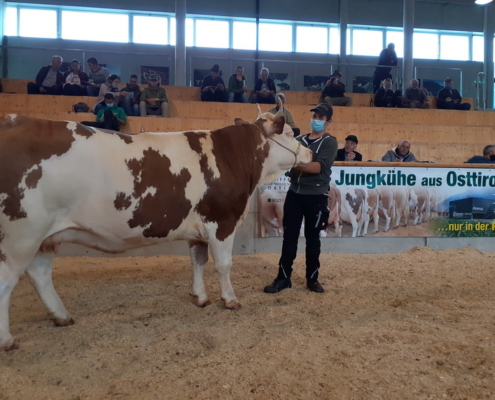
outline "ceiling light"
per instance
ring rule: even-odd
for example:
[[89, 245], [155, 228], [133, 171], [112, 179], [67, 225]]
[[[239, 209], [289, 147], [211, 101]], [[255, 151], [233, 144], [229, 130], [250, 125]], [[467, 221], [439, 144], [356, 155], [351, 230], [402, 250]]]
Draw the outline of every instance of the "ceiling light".
[[492, 0], [476, 0], [475, 3], [479, 5], [484, 5], [492, 2]]

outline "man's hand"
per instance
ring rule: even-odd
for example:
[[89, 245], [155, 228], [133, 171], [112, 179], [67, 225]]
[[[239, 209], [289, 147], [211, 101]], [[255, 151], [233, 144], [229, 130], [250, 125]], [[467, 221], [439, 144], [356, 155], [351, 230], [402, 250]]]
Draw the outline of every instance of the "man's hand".
[[354, 152], [351, 152], [347, 154], [347, 156], [346, 161], [350, 161], [354, 160], [356, 156]]
[[220, 83], [216, 86], [215, 90], [224, 91], [225, 89], [224, 85]]
[[119, 96], [122, 97], [126, 97], [124, 96], [128, 95], [126, 94], [131, 92], [120, 92]]
[[327, 80], [326, 85], [326, 86], [330, 86], [331, 82], [331, 80]]
[[243, 89], [242, 87], [243, 92], [247, 92], [248, 90], [248, 88], [244, 86]]
[[148, 99], [146, 100], [149, 105], [151, 106], [155, 106], [158, 100], [158, 98], [151, 98], [153, 99]]
[[40, 93], [46, 93], [46, 89], [42, 86], [41, 85], [39, 89]]
[[446, 99], [447, 102], [452, 101], [452, 98], [449, 97], [447, 98]]

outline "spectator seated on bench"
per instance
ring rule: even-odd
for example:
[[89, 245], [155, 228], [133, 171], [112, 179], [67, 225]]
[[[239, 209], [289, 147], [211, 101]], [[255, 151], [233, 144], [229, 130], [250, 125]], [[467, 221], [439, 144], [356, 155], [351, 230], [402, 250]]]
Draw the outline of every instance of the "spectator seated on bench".
[[80, 65], [78, 59], [71, 60], [71, 69], [65, 72], [63, 76], [64, 77], [63, 94], [70, 96], [84, 96], [86, 93], [86, 86], [88, 85], [89, 77], [85, 72], [80, 69]]
[[64, 82], [64, 77], [60, 71], [60, 69], [63, 59], [61, 56], [53, 55], [51, 65], [45, 66], [40, 69], [36, 77], [36, 81], [27, 83], [27, 88], [28, 94], [41, 94], [58, 95], [62, 94], [62, 86]]
[[169, 115], [168, 99], [166, 91], [159, 83], [159, 78], [157, 74], [150, 74], [148, 87], [143, 90], [140, 99], [140, 114], [143, 118], [148, 115], [157, 115], [167, 119]]
[[106, 93], [104, 96], [104, 105], [99, 111], [96, 118], [96, 122], [90, 121], [83, 121], [82, 124], [99, 128], [112, 130], [119, 131], [121, 125], [126, 125], [127, 121], [125, 113], [123, 109], [115, 105], [115, 101], [114, 97], [112, 93]]
[[437, 108], [440, 109], [466, 110], [470, 110], [471, 106], [469, 103], [462, 103], [462, 98], [457, 90], [452, 87], [452, 78], [446, 78], [444, 82], [445, 87], [440, 90], [437, 95]]

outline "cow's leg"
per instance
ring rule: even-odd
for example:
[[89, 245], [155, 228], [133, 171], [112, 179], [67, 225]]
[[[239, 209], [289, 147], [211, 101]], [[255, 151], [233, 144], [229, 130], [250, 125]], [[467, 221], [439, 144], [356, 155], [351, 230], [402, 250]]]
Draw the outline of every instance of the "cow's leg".
[[199, 241], [189, 241], [190, 253], [190, 258], [194, 270], [193, 279], [192, 296], [196, 298], [196, 304], [200, 307], [204, 307], [210, 304], [205, 290], [203, 277], [205, 266], [208, 260], [208, 247], [207, 243]]
[[379, 229], [379, 218], [378, 207], [376, 207], [374, 208], [372, 216], [373, 216], [374, 228], [373, 233], [378, 233]]
[[71, 316], [67, 311], [64, 306], [54, 287], [52, 279], [52, 265], [53, 253], [44, 253], [38, 252], [33, 260], [27, 268], [26, 272], [41, 299], [47, 308], [50, 316], [56, 326], [68, 326], [74, 324], [74, 321]]
[[241, 304], [236, 297], [230, 280], [230, 273], [232, 262], [232, 252], [234, 236], [233, 232], [229, 237], [222, 241], [217, 240], [216, 238], [210, 241], [210, 249], [215, 262], [215, 264], [220, 276], [220, 281], [221, 297], [224, 302], [225, 307], [229, 309], [237, 309], [241, 308]]
[[362, 218], [364, 218], [364, 225], [363, 222], [359, 223], [363, 226], [362, 229], [362, 233], [358, 236], [366, 236], [368, 233], [368, 229], [370, 220], [370, 216], [368, 212], [364, 212], [362, 215]]
[[11, 334], [9, 328], [9, 306], [11, 294], [18, 281], [20, 274], [13, 271], [12, 268], [7, 265], [6, 262], [0, 261], [0, 351], [9, 350], [14, 344], [14, 339]]
[[387, 232], [389, 230], [391, 222], [391, 217], [388, 210], [382, 210], [384, 211], [385, 221], [385, 227], [384, 231]]

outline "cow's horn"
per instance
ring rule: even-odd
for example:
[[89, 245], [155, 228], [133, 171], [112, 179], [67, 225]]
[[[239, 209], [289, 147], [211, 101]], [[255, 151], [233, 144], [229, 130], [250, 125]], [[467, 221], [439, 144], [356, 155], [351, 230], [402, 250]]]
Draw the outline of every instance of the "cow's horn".
[[262, 114], [262, 111], [258, 103], [257, 104], [258, 111], [258, 115], [257, 119], [260, 119]]

